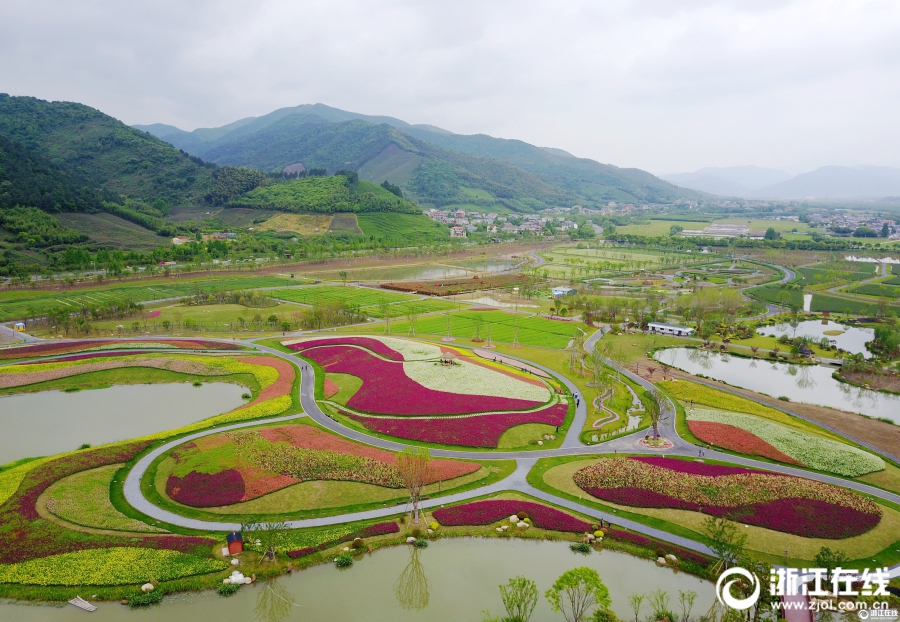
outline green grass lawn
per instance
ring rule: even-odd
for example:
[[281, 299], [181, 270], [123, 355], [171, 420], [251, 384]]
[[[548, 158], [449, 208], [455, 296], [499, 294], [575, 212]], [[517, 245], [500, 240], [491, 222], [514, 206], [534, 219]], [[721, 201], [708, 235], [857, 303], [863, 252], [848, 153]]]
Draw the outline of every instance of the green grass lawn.
[[371, 317], [380, 318], [391, 317], [389, 318], [406, 317], [411, 314], [417, 315], [457, 309], [459, 305], [458, 303], [437, 298], [426, 299], [407, 302], [394, 303], [383, 306], [379, 305], [363, 307], [362, 311]]
[[670, 235], [671, 227], [676, 225], [691, 230], [702, 230], [713, 223], [702, 221], [679, 221], [657, 220], [651, 219], [648, 223], [627, 225], [622, 227], [616, 227], [616, 233], [624, 234], [650, 236], [655, 236]]
[[117, 531], [150, 532], [160, 533], [165, 531], [124, 515], [111, 504], [109, 492], [111, 482], [121, 465], [109, 465], [80, 472], [60, 480], [51, 485], [38, 502], [44, 504], [48, 512], [66, 521], [91, 528]]
[[[489, 328], [492, 341], [498, 342], [513, 343], [518, 330], [518, 342], [523, 345], [530, 345], [560, 349], [565, 348], [573, 337], [581, 333], [579, 325], [574, 322], [555, 321], [535, 316], [528, 316], [500, 311], [463, 311], [441, 315], [435, 315], [418, 318], [415, 323], [416, 334], [447, 335], [449, 318], [449, 333], [456, 338], [471, 339], [475, 336], [478, 322], [481, 321], [481, 338], [487, 340]], [[407, 334], [409, 330], [408, 321], [398, 321], [391, 324], [392, 333]], [[370, 331], [383, 332], [384, 326], [371, 327]]]

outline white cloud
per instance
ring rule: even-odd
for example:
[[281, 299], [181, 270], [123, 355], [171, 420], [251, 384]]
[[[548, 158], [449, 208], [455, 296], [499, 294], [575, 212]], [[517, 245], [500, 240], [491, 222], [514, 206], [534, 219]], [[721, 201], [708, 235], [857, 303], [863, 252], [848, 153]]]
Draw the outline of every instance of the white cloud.
[[81, 101], [131, 123], [166, 122], [182, 127], [215, 126], [285, 106], [318, 102], [363, 113], [392, 115], [414, 123], [432, 123], [460, 133], [483, 133], [569, 149], [572, 153], [623, 166], [636, 166], [663, 173], [716, 165], [757, 164], [767, 166], [861, 162], [899, 166], [900, 112], [900, 4], [893, 0], [800, 0], [684, 1], [650, 0], [554, 3], [531, 1], [428, 3], [401, 0], [385, 1], [150, 2], [141, 4], [101, 1], [75, 3], [7, 0], [0, 12], [0, 89], [14, 94]]

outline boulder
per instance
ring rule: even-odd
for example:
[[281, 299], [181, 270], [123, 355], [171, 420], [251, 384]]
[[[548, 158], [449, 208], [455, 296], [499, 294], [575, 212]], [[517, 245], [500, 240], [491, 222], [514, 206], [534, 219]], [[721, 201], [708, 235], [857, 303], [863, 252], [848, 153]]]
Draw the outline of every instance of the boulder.
[[512, 524], [519, 522], [519, 519], [517, 515], [512, 515], [511, 517], [510, 515], [509, 522]]
[[428, 528], [427, 531], [428, 534], [434, 534], [434, 530], [430, 528]]
[[411, 544], [416, 542], [416, 538], [412, 536], [410, 536], [406, 538], [406, 543]]
[[666, 562], [665, 558], [661, 557], [658, 557], [656, 561], [657, 565], [661, 565], [662, 566], [666, 565]]
[[143, 593], [147, 593], [154, 590], [155, 586], [151, 583], [145, 583], [145, 584], [141, 586], [141, 590]]
[[667, 554], [665, 557], [666, 561], [673, 564], [677, 562], [677, 558], [672, 554]]
[[239, 565], [240, 563], [239, 559], [235, 558], [233, 558], [230, 563], [235, 566]]
[[529, 524], [523, 521], [522, 521], [518, 523], [517, 524], [516, 526], [521, 529], [527, 529], [529, 526]]

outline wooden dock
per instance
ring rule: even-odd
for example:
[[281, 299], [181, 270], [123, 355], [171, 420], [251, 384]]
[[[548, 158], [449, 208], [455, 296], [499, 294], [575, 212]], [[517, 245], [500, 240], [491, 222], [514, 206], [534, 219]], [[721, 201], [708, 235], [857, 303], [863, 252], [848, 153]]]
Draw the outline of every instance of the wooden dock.
[[75, 598], [68, 601], [68, 603], [81, 609], [88, 612], [93, 612], [97, 610], [97, 607], [93, 605], [79, 596], [76, 596]]

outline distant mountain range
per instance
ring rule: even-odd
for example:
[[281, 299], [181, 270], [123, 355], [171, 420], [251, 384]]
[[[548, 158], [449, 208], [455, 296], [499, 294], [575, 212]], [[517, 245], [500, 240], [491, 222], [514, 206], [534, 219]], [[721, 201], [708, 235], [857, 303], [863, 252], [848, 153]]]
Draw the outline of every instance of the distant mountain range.
[[783, 171], [752, 166], [735, 167], [709, 167], [690, 173], [664, 175], [660, 177], [679, 186], [718, 195], [751, 198], [786, 199], [866, 199], [900, 195], [900, 168], [868, 166], [825, 166], [809, 172], [794, 176]]
[[497, 139], [486, 135], [459, 135], [431, 125], [413, 125], [392, 117], [363, 115], [317, 104], [280, 109], [263, 116], [242, 119], [218, 128], [203, 128], [188, 132], [167, 124], [134, 125], [200, 159], [218, 164], [250, 167], [266, 172], [278, 172], [291, 165], [302, 164], [304, 168], [349, 169], [359, 170], [360, 179], [380, 183], [386, 180], [399, 186], [423, 205], [458, 206], [531, 212], [548, 207], [579, 204], [597, 207], [610, 201], [666, 203], [679, 198], [698, 198], [703, 195], [689, 188], [681, 188], [639, 169], [622, 168], [577, 157], [562, 150], [535, 146], [518, 140]]

